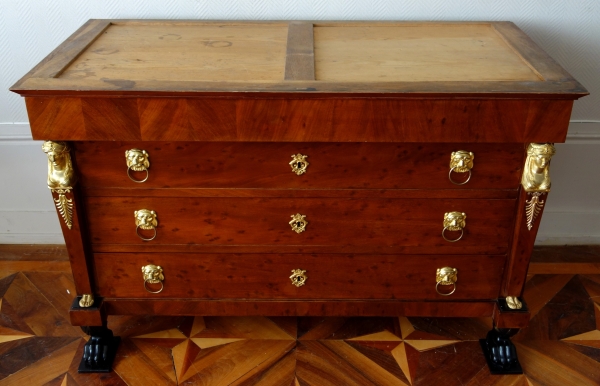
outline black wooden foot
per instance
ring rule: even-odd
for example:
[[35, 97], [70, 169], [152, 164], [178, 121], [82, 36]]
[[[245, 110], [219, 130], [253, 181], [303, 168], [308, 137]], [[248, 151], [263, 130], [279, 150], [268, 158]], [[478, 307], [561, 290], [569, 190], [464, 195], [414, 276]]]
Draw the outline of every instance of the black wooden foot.
[[480, 343], [491, 374], [499, 375], [510, 374], [522, 374], [523, 372], [517, 357], [516, 348], [510, 340], [510, 337], [517, 333], [519, 329], [493, 329], [487, 333], [486, 339], [481, 339]]
[[117, 349], [120, 343], [120, 337], [115, 337], [110, 329], [100, 326], [82, 326], [82, 330], [91, 337], [85, 345], [83, 356], [78, 369], [78, 373], [109, 373], [112, 369], [112, 365], [115, 358]]

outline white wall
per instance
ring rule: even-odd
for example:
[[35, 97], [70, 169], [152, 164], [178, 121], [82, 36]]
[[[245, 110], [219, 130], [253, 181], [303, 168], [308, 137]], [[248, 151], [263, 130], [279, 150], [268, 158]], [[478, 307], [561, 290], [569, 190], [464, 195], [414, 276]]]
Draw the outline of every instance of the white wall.
[[555, 244], [600, 242], [600, 176], [595, 166], [600, 164], [600, 22], [600, 0], [594, 0], [386, 0], [315, 0], [293, 1], [271, 0], [101, 0], [0, 0], [0, 243], [61, 243], [62, 239], [50, 196], [45, 185], [46, 161], [38, 142], [30, 142], [25, 107], [20, 97], [7, 91], [10, 86], [89, 18], [168, 18], [211, 19], [398, 20], [509, 20], [514, 22], [584, 85], [593, 94], [575, 103], [567, 143], [559, 146], [552, 167], [553, 191], [549, 199], [538, 237], [538, 243]]

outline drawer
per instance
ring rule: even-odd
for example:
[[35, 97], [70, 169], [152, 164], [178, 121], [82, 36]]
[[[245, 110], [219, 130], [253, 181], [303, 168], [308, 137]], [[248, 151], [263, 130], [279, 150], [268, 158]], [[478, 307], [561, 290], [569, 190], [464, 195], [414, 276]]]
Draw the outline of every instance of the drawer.
[[[73, 145], [81, 184], [87, 188], [123, 187], [132, 189], [149, 188], [267, 188], [300, 189], [332, 188], [347, 189], [414, 189], [418, 188], [451, 189], [514, 189], [518, 187], [524, 160], [523, 144], [402, 144], [378, 143], [248, 143], [131, 142], [78, 142]], [[449, 179], [451, 152], [462, 150], [474, 153], [474, 161], [470, 180], [464, 185], [453, 184]], [[138, 181], [148, 177], [144, 183], [135, 183], [129, 179], [125, 151], [136, 148], [147, 151], [149, 163], [148, 172], [130, 170], [131, 176]], [[292, 155], [306, 155], [307, 166], [304, 173], [297, 175], [291, 168]], [[452, 175], [456, 182], [464, 182], [468, 176], [466, 172]]]
[[[97, 292], [100, 296], [111, 298], [193, 298], [216, 299], [233, 298], [266, 299], [424, 299], [446, 300], [467, 299], [493, 299], [499, 295], [505, 260], [505, 256], [389, 256], [318, 254], [307, 255], [231, 254], [146, 254], [100, 253], [94, 255]], [[457, 268], [456, 292], [449, 296], [439, 295], [436, 291], [436, 270], [443, 267]], [[160, 293], [154, 294], [145, 291], [142, 267], [150, 264], [162, 267], [164, 289]], [[298, 269], [303, 270], [307, 278], [303, 286], [298, 287], [292, 284], [292, 271]], [[440, 285], [437, 290], [448, 294], [454, 287]], [[161, 284], [146, 283], [149, 290], [159, 291]]]
[[[223, 246], [264, 245], [286, 246], [297, 249], [310, 246], [354, 246], [362, 251], [385, 251], [380, 247], [386, 247], [391, 252], [408, 246], [421, 253], [503, 253], [507, 251], [515, 204], [514, 200], [416, 199], [283, 198], [214, 198], [182, 197], [176, 198], [154, 197], [85, 197], [87, 207], [91, 240], [93, 244], [133, 244], [158, 245], [167, 244]], [[447, 242], [442, 236], [445, 212], [465, 212], [467, 217], [463, 237], [457, 242]], [[137, 229], [135, 212], [143, 209], [153, 211], [158, 219], [156, 229]], [[292, 215], [304, 215], [303, 220], [307, 222], [303, 231], [292, 229]], [[454, 239], [460, 236], [460, 232], [445, 231], [446, 238]], [[149, 239], [155, 236], [152, 241], [143, 241], [141, 237]], [[359, 252], [345, 248], [349, 252]]]

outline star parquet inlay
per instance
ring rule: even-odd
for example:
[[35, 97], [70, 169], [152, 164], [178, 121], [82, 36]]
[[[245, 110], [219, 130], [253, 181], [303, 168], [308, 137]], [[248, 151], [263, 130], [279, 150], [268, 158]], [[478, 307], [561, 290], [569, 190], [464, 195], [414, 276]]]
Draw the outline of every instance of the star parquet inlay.
[[534, 275], [528, 278], [525, 294], [532, 312], [531, 324], [513, 337], [524, 371], [523, 375], [499, 376], [490, 375], [478, 343], [491, 327], [491, 319], [387, 317], [354, 318], [326, 317], [181, 317], [109, 316], [109, 327], [123, 339], [110, 374], [78, 374], [77, 369], [87, 336], [78, 328], [70, 325], [67, 312], [75, 291], [67, 264], [43, 264], [43, 270], [37, 270], [36, 262], [9, 264], [0, 259], [0, 385], [54, 385], [58, 386], [95, 385], [254, 385], [290, 386], [393, 385], [558, 385], [600, 385], [600, 275]]

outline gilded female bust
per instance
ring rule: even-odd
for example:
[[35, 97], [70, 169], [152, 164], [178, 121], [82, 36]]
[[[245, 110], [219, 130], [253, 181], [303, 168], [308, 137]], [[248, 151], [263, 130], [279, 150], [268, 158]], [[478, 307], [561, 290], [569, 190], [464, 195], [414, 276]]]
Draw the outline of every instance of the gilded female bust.
[[528, 147], [526, 160], [522, 178], [522, 185], [527, 192], [538, 191], [548, 192], [550, 189], [551, 183], [549, 171], [550, 160], [556, 151], [553, 145], [548, 143], [544, 144], [531, 143]]

